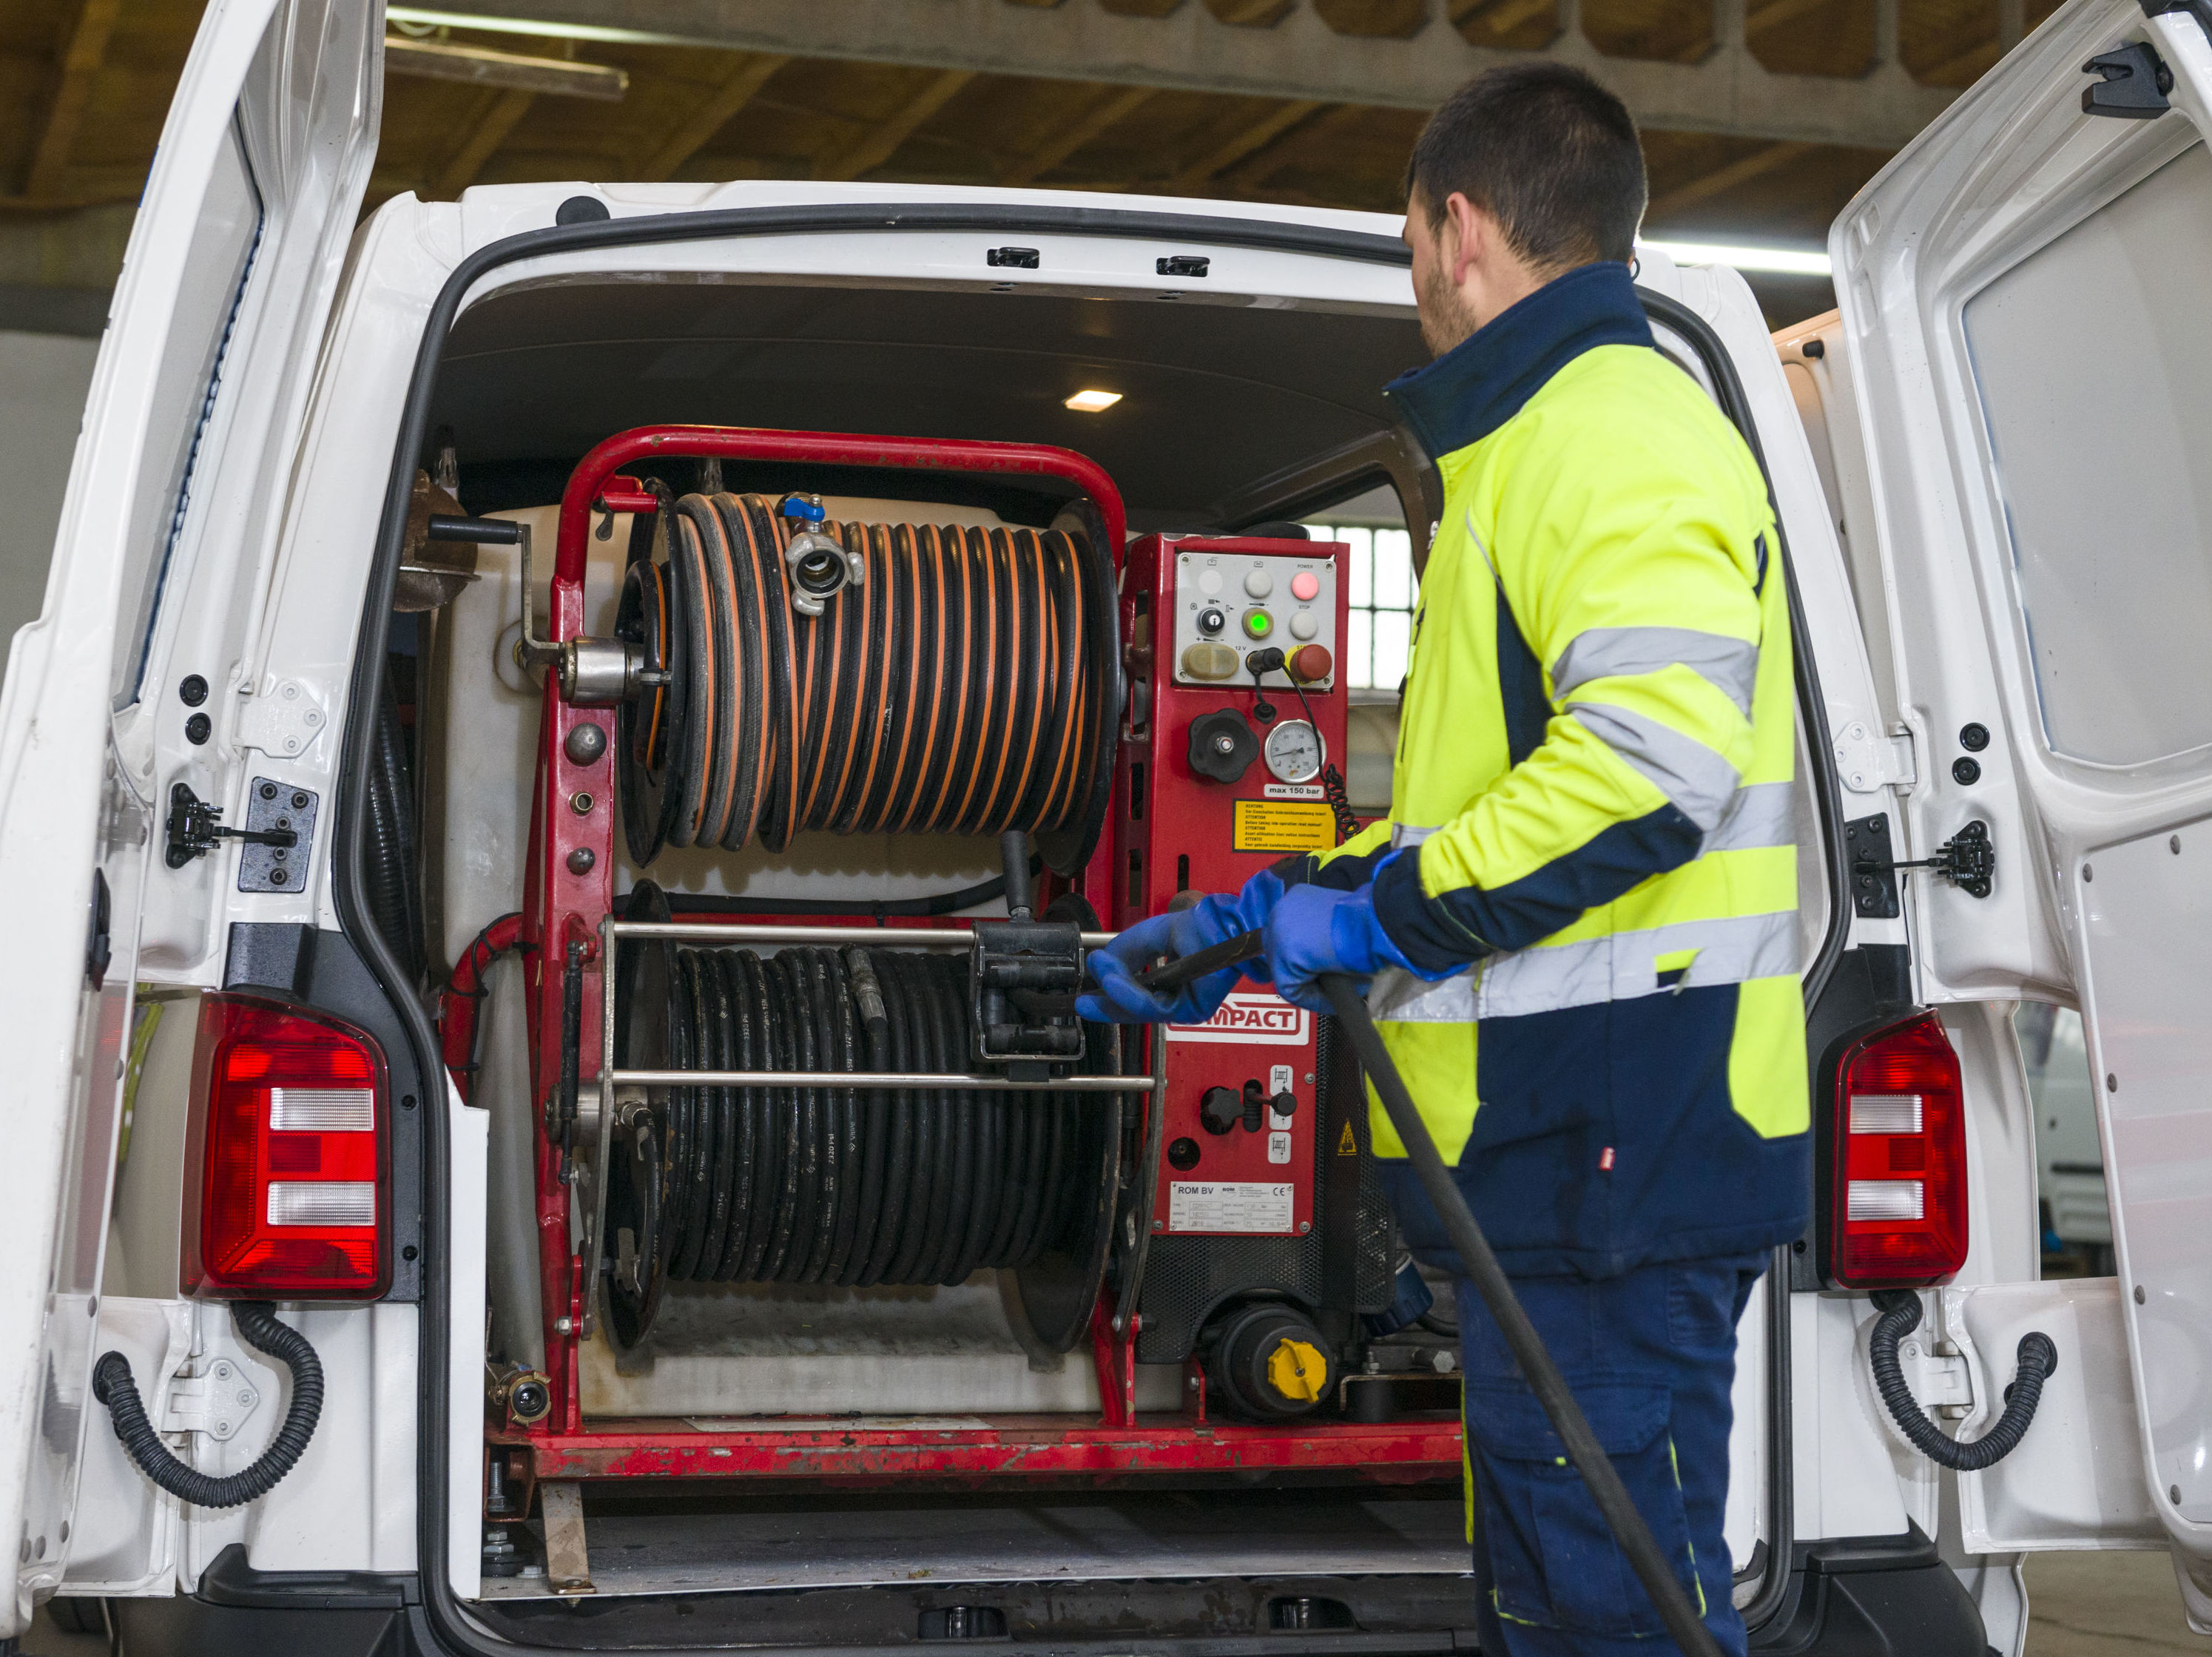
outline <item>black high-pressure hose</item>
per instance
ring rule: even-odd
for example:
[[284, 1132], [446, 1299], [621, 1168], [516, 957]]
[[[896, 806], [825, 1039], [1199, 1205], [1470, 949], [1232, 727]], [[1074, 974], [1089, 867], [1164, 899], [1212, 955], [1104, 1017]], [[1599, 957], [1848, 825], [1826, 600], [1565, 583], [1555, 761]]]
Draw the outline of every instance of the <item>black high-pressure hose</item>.
[[1430, 1199], [1443, 1221], [1465, 1270], [1504, 1335], [1518, 1368], [1541, 1405], [1616, 1541], [1650, 1595], [1670, 1636], [1688, 1657], [1722, 1657], [1721, 1648], [1698, 1614], [1670, 1563], [1662, 1553], [1519, 1301], [1442, 1158], [1369, 1014], [1357, 980], [1340, 974], [1324, 974], [1318, 982], [1347, 1033]]
[[292, 1401], [283, 1425], [264, 1454], [246, 1469], [218, 1478], [187, 1466], [164, 1445], [144, 1409], [126, 1357], [118, 1351], [106, 1352], [94, 1368], [93, 1395], [108, 1407], [114, 1431], [130, 1457], [155, 1484], [197, 1507], [214, 1508], [241, 1506], [269, 1492], [289, 1472], [313, 1437], [322, 1406], [324, 1387], [321, 1367], [311, 1344], [298, 1332], [278, 1320], [270, 1302], [238, 1302], [232, 1307], [234, 1326], [245, 1343], [285, 1364], [292, 1375]]
[[[1723, 1657], [1657, 1544], [1519, 1301], [1441, 1156], [1368, 1011], [1358, 980], [1331, 973], [1317, 981], [1346, 1031], [1425, 1192], [1447, 1229], [1468, 1278], [1474, 1283], [1613, 1535], [1650, 1597], [1668, 1633], [1686, 1657]], [[1252, 931], [1139, 975], [1138, 983], [1158, 992], [1209, 974], [1261, 953], [1263, 934]]]
[[1898, 1427], [1917, 1450], [1942, 1466], [1958, 1472], [1978, 1472], [1994, 1465], [2016, 1448], [2035, 1415], [2043, 1383], [2057, 1368], [2055, 1343], [2039, 1331], [2023, 1335], [2017, 1348], [2015, 1381], [2005, 1390], [2006, 1405], [1998, 1421], [1981, 1438], [1969, 1442], [1953, 1439], [1941, 1432], [1919, 1407], [1902, 1375], [1899, 1357], [1899, 1342], [1920, 1324], [1923, 1311], [1917, 1293], [1894, 1290], [1877, 1292], [1870, 1297], [1881, 1314], [1870, 1335], [1870, 1363], [1877, 1387]]

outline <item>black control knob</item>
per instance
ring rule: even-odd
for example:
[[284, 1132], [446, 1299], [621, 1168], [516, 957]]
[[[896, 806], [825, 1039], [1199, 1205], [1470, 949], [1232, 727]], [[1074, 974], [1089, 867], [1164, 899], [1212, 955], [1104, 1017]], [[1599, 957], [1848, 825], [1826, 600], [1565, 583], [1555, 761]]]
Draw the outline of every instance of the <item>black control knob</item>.
[[1223, 708], [1197, 717], [1189, 726], [1188, 762], [1194, 774], [1230, 786], [1237, 783], [1261, 752], [1261, 743], [1242, 714], [1233, 708]]
[[1231, 1132], [1243, 1119], [1243, 1105], [1239, 1095], [1229, 1088], [1217, 1086], [1206, 1090], [1201, 1096], [1200, 1107], [1200, 1125], [1210, 1133], [1221, 1136]]
[[1285, 1089], [1273, 1095], [1270, 1102], [1272, 1110], [1276, 1116], [1287, 1118], [1294, 1114], [1297, 1102], [1296, 1095]]
[[1224, 611], [1218, 606], [1208, 606], [1200, 611], [1196, 617], [1196, 625], [1200, 632], [1209, 638], [1219, 634], [1225, 628], [1227, 618]]

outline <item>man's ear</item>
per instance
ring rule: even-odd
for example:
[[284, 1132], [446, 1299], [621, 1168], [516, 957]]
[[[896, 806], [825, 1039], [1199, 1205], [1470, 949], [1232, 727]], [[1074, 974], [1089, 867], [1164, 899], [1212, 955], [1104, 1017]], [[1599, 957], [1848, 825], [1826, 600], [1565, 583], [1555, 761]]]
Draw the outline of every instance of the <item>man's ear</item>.
[[1463, 192], [1454, 191], [1446, 198], [1442, 250], [1450, 284], [1455, 289], [1463, 287], [1471, 267], [1489, 258], [1496, 227], [1487, 215], [1476, 208]]

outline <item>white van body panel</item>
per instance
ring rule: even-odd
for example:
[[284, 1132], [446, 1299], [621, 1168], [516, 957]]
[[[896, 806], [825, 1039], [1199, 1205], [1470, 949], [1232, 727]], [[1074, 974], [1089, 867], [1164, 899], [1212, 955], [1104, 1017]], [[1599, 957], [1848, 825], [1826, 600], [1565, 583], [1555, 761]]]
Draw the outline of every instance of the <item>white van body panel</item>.
[[[144, 913], [140, 896], [173, 778], [223, 804], [222, 778], [185, 734], [169, 665], [178, 640], [236, 637], [237, 574], [272, 528], [295, 417], [372, 152], [382, 8], [317, 0], [232, 0], [209, 8], [172, 105], [129, 246], [80, 434], [40, 619], [19, 634], [0, 708], [0, 861], [21, 872], [15, 919], [21, 937], [55, 940], [52, 948], [16, 950], [0, 972], [18, 1107], [11, 1149], [14, 1200], [0, 1210], [0, 1241], [15, 1263], [0, 1300], [0, 1533], [22, 1539], [16, 1590], [0, 1611], [0, 1636], [19, 1631], [64, 1570], [86, 1424], [94, 1417], [88, 1386], [133, 984], [143, 954], [175, 952], [179, 913], [202, 938], [213, 920], [221, 857], [159, 883], [158, 913]], [[87, 994], [78, 955], [96, 869], [111, 897], [106, 988]], [[210, 716], [223, 712], [222, 666], [196, 649], [188, 669], [208, 680]]]
[[[2212, 596], [2195, 485], [2210, 364], [2197, 275], [2212, 245], [2212, 165], [2203, 144], [2212, 46], [2194, 18], [2109, 0], [2081, 0], [2044, 27], [1900, 155], [1840, 220], [1831, 240], [1884, 567], [1892, 585], [1901, 713], [1929, 758], [1905, 809], [1906, 856], [1926, 856], [1972, 817], [1988, 822], [1997, 854], [1995, 890], [1986, 901], [1923, 877], [1907, 883], [1922, 995], [1932, 1001], [2036, 994], [2081, 1005], [2098, 1091], [2133, 1399], [2118, 1398], [2117, 1366], [2102, 1363], [2075, 1404], [2104, 1424], [2091, 1445], [2102, 1451], [2134, 1404], [2142, 1490], [2166, 1537], [2193, 1559], [2212, 1557], [2212, 1405], [2201, 1355], [2212, 1323], [2212, 1029], [2203, 1015], [2212, 951], [2212, 706], [2196, 672]], [[2039, 1423], [2019, 1456], [1978, 1477], [1966, 1522], [2011, 1547], [2140, 1543], [2144, 1507], [2122, 1499], [2101, 1455], [2067, 1456]], [[2131, 42], [2148, 44], [2173, 73], [2172, 110], [2149, 121], [2100, 119], [2081, 110], [2086, 59]], [[1961, 1324], [1998, 1342], [2020, 1326], [2022, 1285], [1962, 1289]], [[1977, 780], [1953, 777], [1959, 731], [1972, 720], [1994, 732]], [[2086, 1339], [2110, 1321], [2087, 1289], [2051, 1303]], [[2003, 1369], [2010, 1354], [1984, 1346], [1984, 1366]]]

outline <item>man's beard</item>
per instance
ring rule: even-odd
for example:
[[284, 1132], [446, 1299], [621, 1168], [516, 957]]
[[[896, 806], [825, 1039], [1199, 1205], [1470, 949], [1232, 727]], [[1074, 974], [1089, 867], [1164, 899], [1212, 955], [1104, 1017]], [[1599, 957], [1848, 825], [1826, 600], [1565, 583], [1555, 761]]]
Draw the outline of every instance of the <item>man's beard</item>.
[[1474, 334], [1479, 325], [1465, 300], [1447, 279], [1441, 262], [1431, 267], [1419, 298], [1419, 322], [1424, 342], [1434, 356], [1441, 357]]

